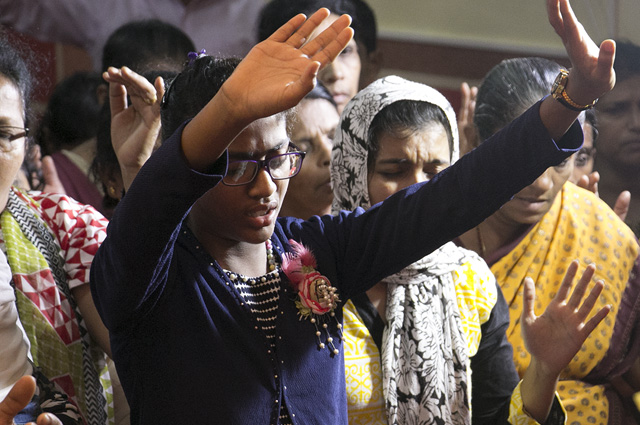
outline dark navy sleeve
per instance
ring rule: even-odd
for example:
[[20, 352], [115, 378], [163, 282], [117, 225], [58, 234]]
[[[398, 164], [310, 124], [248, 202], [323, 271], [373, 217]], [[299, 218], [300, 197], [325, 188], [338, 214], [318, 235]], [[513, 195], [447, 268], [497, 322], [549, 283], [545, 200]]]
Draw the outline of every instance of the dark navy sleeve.
[[510, 318], [507, 304], [500, 288], [497, 288], [498, 298], [488, 321], [481, 325], [482, 337], [476, 356], [471, 357], [472, 383], [472, 424], [509, 424], [508, 419], [511, 396], [520, 379], [513, 363], [513, 349], [506, 336]]
[[336, 216], [315, 217], [306, 222], [294, 219], [281, 221], [284, 239], [293, 238], [312, 248], [317, 258], [320, 269], [343, 294], [343, 300], [366, 290], [387, 276], [397, 272], [478, 224], [494, 212], [520, 190], [534, 181], [549, 167], [559, 164], [582, 145], [582, 132], [578, 123], [574, 124], [557, 143], [549, 135], [540, 118], [538, 103], [509, 125], [428, 182], [410, 186], [365, 211], [357, 208], [356, 213], [344, 212]]

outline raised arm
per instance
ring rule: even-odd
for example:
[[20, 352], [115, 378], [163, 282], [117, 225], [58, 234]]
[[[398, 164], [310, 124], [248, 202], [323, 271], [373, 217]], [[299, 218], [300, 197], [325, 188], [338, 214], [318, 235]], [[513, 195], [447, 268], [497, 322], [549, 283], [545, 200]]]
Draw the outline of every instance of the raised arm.
[[[579, 105], [588, 105], [613, 88], [615, 81], [615, 74], [613, 67], [615, 52], [615, 44], [613, 40], [604, 40], [599, 48], [592, 40], [576, 17], [571, 7], [569, 0], [547, 0], [547, 9], [549, 21], [562, 40], [572, 65], [566, 89], [568, 96]], [[579, 112], [571, 110], [561, 104], [550, 96], [541, 104], [540, 115], [543, 123], [554, 140], [558, 140], [562, 136], [577, 117]]]

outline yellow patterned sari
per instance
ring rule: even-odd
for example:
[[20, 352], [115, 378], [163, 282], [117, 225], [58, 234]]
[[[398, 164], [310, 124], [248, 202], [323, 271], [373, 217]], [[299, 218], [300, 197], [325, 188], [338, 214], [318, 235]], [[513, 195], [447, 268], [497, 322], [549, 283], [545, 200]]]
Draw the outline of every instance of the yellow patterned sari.
[[567, 423], [610, 424], [630, 424], [618, 395], [606, 384], [610, 379], [625, 372], [638, 355], [640, 335], [633, 331], [639, 327], [639, 282], [638, 244], [632, 232], [605, 203], [590, 192], [581, 189], [570, 183], [566, 183], [548, 213], [522, 239], [503, 249], [506, 253], [492, 265], [491, 269], [500, 285], [510, 309], [510, 324], [507, 335], [514, 349], [514, 361], [521, 377], [528, 366], [530, 359], [521, 335], [520, 318], [522, 307], [523, 278], [530, 275], [536, 283], [536, 314], [540, 316], [555, 295], [570, 262], [577, 258], [580, 262], [579, 275], [589, 263], [596, 263], [597, 269], [593, 280], [604, 280], [605, 287], [593, 312], [608, 304], [613, 307], [608, 316], [588, 338], [583, 346], [561, 375], [558, 392], [567, 411]]

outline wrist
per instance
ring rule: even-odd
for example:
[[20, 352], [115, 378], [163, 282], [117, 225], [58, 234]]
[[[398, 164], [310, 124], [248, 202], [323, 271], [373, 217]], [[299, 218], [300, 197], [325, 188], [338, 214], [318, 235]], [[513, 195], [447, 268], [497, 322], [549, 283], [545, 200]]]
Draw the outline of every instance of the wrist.
[[552, 86], [551, 94], [554, 99], [570, 110], [578, 112], [593, 108], [598, 99], [592, 96], [575, 89], [581, 85], [579, 84], [575, 84], [574, 80], [578, 77], [570, 78], [570, 71], [563, 69], [561, 69]]

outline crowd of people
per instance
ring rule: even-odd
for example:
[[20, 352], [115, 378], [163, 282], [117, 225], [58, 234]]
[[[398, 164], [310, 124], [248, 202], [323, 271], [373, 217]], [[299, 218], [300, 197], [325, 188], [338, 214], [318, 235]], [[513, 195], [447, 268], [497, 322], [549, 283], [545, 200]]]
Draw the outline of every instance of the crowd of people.
[[[640, 151], [640, 46], [608, 39], [596, 46], [575, 16], [568, 0], [546, 0], [548, 19], [565, 46], [571, 69], [538, 57], [504, 60], [491, 70], [477, 89], [465, 86], [460, 114], [437, 89], [395, 76], [378, 77], [381, 63], [374, 12], [363, 0], [275, 0], [246, 11], [242, 2], [186, 0], [170, 6], [182, 23], [158, 21], [143, 1], [117, 5], [113, 27], [73, 34], [63, 28], [65, 20], [103, 13], [67, 4], [31, 4], [0, 1], [1, 22], [44, 39], [72, 41], [90, 50], [99, 73], [83, 72], [60, 82], [40, 117], [31, 105], [36, 59], [26, 46], [3, 31], [0, 37], [0, 424], [113, 425], [175, 423], [368, 424], [631, 424], [640, 420], [632, 397], [640, 391], [640, 246], [637, 239]], [[221, 22], [216, 31], [206, 31], [202, 22], [209, 14]]]

